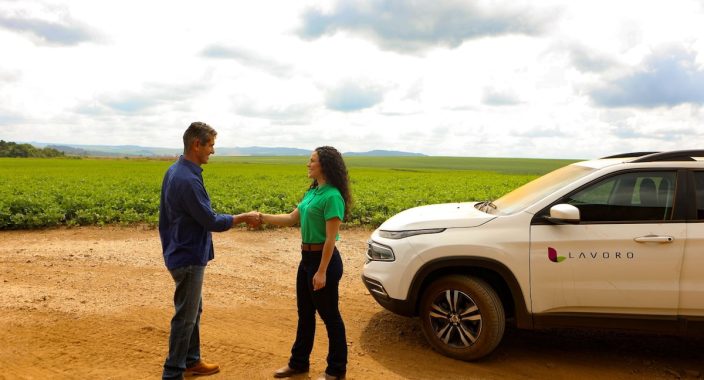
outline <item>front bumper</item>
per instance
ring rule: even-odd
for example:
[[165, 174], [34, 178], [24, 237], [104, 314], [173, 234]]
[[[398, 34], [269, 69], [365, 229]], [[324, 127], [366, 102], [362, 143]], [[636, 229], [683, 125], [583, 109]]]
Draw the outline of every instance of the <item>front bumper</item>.
[[377, 281], [362, 275], [362, 280], [369, 292], [373, 297], [381, 306], [390, 311], [397, 314], [410, 317], [415, 315], [415, 307], [409, 302], [405, 300], [399, 300], [389, 297], [389, 296], [381, 283]]

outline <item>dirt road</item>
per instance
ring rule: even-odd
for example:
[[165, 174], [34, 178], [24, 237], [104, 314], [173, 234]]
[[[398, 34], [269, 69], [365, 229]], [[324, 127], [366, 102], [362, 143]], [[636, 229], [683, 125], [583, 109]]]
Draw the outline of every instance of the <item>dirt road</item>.
[[[37, 231], [0, 231], [0, 379], [159, 379], [167, 345], [173, 283], [163, 264], [157, 231], [139, 227], [96, 227]], [[349, 350], [348, 379], [650, 379], [701, 378], [704, 371], [704, 339], [640, 334], [569, 330], [525, 331], [509, 329], [501, 345], [488, 359], [470, 364], [438, 355], [425, 342], [417, 320], [399, 317], [381, 309], [369, 296], [360, 279], [368, 230], [344, 230], [339, 245], [346, 271], [341, 284], [341, 310], [347, 326]], [[295, 332], [296, 319], [294, 277], [300, 253], [296, 248], [300, 238], [296, 229], [248, 231], [241, 229], [215, 235], [216, 257], [206, 271], [201, 335], [203, 358], [221, 364], [222, 372], [208, 379], [269, 379], [273, 370], [286, 363]], [[323, 325], [319, 323], [310, 376], [315, 376], [324, 370], [327, 345]]]

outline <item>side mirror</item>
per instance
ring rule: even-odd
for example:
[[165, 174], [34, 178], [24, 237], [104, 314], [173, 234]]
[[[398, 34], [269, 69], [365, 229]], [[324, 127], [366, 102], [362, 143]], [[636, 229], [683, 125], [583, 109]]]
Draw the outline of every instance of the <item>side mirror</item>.
[[545, 219], [550, 222], [556, 224], [579, 224], [580, 220], [580, 213], [578, 208], [572, 205], [566, 204], [558, 204], [550, 207], [550, 215]]

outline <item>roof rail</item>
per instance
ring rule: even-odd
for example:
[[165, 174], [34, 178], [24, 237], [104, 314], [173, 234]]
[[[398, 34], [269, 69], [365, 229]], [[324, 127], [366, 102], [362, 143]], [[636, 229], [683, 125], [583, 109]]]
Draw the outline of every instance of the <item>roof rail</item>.
[[625, 153], [603, 157], [601, 159], [622, 158], [640, 157], [642, 156], [649, 155], [654, 153], [658, 153], [659, 152], [654, 152], [650, 151], [652, 152], [637, 152]]
[[704, 150], [680, 150], [678, 151], [660, 152], [647, 155], [643, 156], [632, 161], [632, 163], [641, 162], [671, 161], [695, 161], [694, 157], [704, 157]]

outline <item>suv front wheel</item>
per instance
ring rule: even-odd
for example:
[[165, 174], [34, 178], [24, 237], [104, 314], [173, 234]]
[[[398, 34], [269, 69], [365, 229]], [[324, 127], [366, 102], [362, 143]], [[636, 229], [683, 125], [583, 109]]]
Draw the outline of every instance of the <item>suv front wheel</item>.
[[432, 283], [423, 295], [420, 307], [420, 315], [423, 331], [427, 339], [435, 349], [448, 356], [462, 360], [475, 360], [490, 354], [496, 347], [502, 338], [505, 327], [505, 316], [503, 307], [499, 298], [493, 288], [481, 279], [458, 275], [453, 275], [440, 278]]

